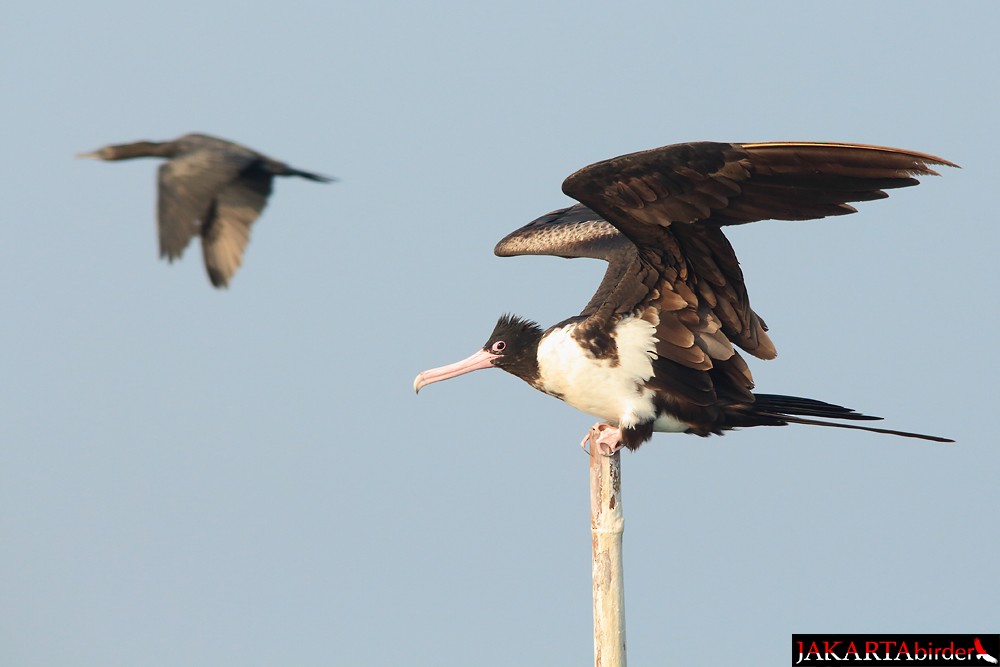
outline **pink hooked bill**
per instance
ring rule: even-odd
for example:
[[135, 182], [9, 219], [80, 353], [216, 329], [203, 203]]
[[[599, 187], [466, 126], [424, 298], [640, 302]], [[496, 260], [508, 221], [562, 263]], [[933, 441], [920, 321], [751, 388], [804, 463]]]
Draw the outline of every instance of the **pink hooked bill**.
[[444, 366], [424, 371], [417, 375], [413, 384], [414, 390], [418, 393], [421, 388], [428, 384], [448, 379], [477, 370], [492, 367], [492, 361], [501, 355], [482, 349], [462, 361]]

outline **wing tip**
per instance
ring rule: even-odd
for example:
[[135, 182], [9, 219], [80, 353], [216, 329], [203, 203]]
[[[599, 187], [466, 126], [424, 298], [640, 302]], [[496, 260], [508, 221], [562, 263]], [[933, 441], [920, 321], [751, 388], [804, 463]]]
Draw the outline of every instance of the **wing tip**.
[[777, 141], [775, 142], [761, 142], [739, 143], [742, 148], [751, 150], [757, 149], [807, 147], [821, 147], [869, 150], [906, 156], [923, 163], [915, 167], [914, 172], [910, 175], [941, 175], [925, 165], [930, 164], [944, 166], [961, 169], [961, 166], [953, 162], [935, 155], [911, 150], [879, 145], [847, 142], [786, 141]]

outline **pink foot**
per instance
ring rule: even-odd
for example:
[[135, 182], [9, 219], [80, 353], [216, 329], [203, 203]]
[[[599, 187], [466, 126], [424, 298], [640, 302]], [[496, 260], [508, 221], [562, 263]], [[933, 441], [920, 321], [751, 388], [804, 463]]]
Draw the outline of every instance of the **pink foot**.
[[590, 430], [581, 442], [581, 447], [589, 453], [588, 444], [595, 433], [599, 434], [595, 442], [598, 447], [598, 451], [605, 456], [611, 456], [616, 452], [624, 447], [624, 445], [621, 440], [621, 432], [619, 428], [613, 427], [607, 423], [596, 423]]

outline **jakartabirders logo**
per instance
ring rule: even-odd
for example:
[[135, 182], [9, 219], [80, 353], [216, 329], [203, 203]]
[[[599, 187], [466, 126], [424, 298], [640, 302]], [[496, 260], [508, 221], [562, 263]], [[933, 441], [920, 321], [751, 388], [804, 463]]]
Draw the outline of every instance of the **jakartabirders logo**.
[[884, 664], [888, 662], [936, 667], [963, 664], [1000, 665], [1000, 634], [871, 634], [792, 634], [792, 665], [805, 665], [843, 661], [865, 664]]

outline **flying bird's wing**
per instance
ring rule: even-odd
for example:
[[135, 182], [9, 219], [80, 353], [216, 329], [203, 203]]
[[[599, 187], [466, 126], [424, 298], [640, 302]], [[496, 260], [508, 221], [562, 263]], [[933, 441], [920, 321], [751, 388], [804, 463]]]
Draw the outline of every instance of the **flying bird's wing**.
[[190, 240], [205, 223], [215, 198], [222, 189], [239, 177], [242, 172], [257, 159], [251, 151], [242, 152], [237, 150], [214, 149], [196, 151], [171, 159], [160, 166], [158, 176], [158, 224], [160, 256], [172, 261], [180, 257]]
[[271, 173], [262, 169], [249, 168], [239, 178], [222, 188], [215, 197], [210, 207], [210, 213], [201, 228], [203, 255], [210, 280], [215, 287], [225, 287], [241, 264], [243, 252], [249, 240], [250, 228], [263, 209], [271, 192], [273, 177]]
[[735, 399], [747, 399], [753, 384], [749, 370], [733, 348], [733, 344], [760, 358], [773, 358], [776, 353], [763, 321], [752, 311], [738, 260], [720, 227], [767, 219], [803, 220], [855, 212], [848, 203], [886, 197], [884, 190], [918, 184], [912, 176], [936, 174], [928, 165], [953, 165], [942, 158], [897, 149], [860, 145], [817, 143], [778, 143], [734, 144], [702, 142], [669, 146], [614, 158], [581, 169], [564, 180], [563, 191], [597, 213], [636, 245], [637, 257], [627, 279], [608, 293], [602, 304], [591, 302], [576, 335], [596, 350], [606, 349], [613, 343], [600, 339], [611, 319], [634, 313], [648, 319], [656, 326], [657, 381], [674, 383], [669, 389], [700, 405], [710, 405], [723, 388]]

